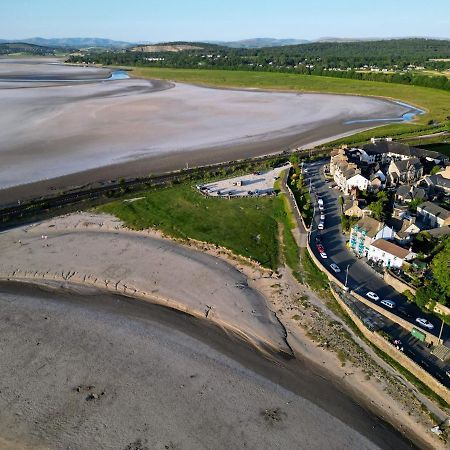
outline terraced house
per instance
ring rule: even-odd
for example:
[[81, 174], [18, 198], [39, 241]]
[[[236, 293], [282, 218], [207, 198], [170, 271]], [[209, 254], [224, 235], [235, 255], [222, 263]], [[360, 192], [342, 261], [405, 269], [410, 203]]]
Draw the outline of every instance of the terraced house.
[[375, 241], [379, 239], [392, 239], [394, 235], [393, 229], [371, 217], [363, 217], [352, 227], [350, 236], [349, 245], [352, 251], [359, 256], [367, 256], [371, 245]]

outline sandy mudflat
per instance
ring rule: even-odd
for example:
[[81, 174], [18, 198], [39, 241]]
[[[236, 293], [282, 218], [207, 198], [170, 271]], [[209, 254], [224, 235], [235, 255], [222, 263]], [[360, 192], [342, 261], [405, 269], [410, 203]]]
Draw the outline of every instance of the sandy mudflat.
[[[145, 161], [145, 173], [182, 168], [188, 163], [221, 161], [254, 154], [268, 153], [268, 142], [272, 151], [279, 150], [281, 142], [306, 144], [361, 128], [362, 124], [344, 125], [348, 120], [375, 118], [398, 118], [409, 109], [395, 103], [378, 99], [341, 95], [278, 93], [212, 89], [176, 83], [171, 89], [161, 90], [161, 82], [133, 79], [129, 80], [86, 82], [93, 77], [105, 77], [105, 71], [100, 69], [71, 67], [49, 64], [4, 60], [0, 60], [0, 78], [10, 77], [8, 82], [0, 82], [0, 189], [115, 165], [121, 167], [123, 175], [127, 175], [132, 161]], [[70, 81], [45, 85], [28, 81], [11, 83], [12, 78], [21, 79], [27, 76], [31, 79], [80, 79], [79, 82]]]
[[[312, 366], [298, 361], [268, 360], [232, 337], [197, 320], [157, 307], [114, 296], [106, 296], [94, 291], [51, 293], [34, 287], [0, 285], [1, 330], [0, 343], [2, 362], [0, 369], [0, 441], [21, 444], [9, 448], [94, 449], [126, 449], [128, 444], [140, 442], [147, 450], [170, 449], [357, 449], [404, 449], [412, 447], [390, 428], [365, 411], [341, 392], [340, 387]], [[94, 393], [98, 398], [87, 400]]]
[[124, 292], [130, 295], [136, 295], [198, 316], [205, 317], [221, 326], [244, 333], [255, 344], [266, 343], [273, 348], [291, 353], [285, 341], [285, 330], [268, 307], [264, 297], [257, 291], [247, 286], [247, 279], [232, 266], [212, 256], [180, 246], [170, 241], [149, 235], [127, 232], [122, 229], [120, 222], [111, 216], [86, 214], [70, 215], [50, 221], [0, 234], [0, 278], [14, 273], [14, 278], [25, 278], [35, 280], [54, 280], [61, 282], [87, 283], [114, 292]]

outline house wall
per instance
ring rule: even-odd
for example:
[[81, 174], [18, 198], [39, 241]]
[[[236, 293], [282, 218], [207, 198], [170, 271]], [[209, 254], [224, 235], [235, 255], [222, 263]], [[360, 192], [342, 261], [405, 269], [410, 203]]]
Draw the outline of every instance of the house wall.
[[369, 182], [366, 178], [361, 175], [357, 175], [352, 177], [346, 181], [346, 191], [348, 191], [353, 187], [357, 187], [360, 191], [364, 191], [368, 188]]
[[437, 217], [433, 215], [419, 207], [417, 209], [418, 216], [419, 214], [422, 218], [423, 216], [424, 221], [428, 222], [431, 227], [441, 227], [445, 226], [450, 225], [450, 218], [444, 219], [440, 217]]
[[382, 262], [383, 266], [386, 267], [397, 268], [401, 268], [403, 264], [404, 260], [396, 256], [391, 254], [371, 245], [368, 252], [367, 259], [377, 262]]
[[372, 240], [381, 239], [392, 239], [395, 233], [394, 232], [390, 227], [386, 226], [384, 226], [376, 235], [374, 239]]

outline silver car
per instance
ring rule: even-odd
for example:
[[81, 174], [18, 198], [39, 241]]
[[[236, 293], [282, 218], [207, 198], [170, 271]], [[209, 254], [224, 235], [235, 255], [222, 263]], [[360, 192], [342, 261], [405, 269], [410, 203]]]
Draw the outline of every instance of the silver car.
[[370, 291], [366, 293], [366, 296], [371, 299], [375, 301], [378, 301], [379, 300], [379, 296], [375, 293], [371, 291]]
[[434, 325], [429, 322], [429, 321], [424, 318], [419, 318], [421, 317], [417, 318], [416, 317], [416, 322], [423, 327], [424, 327], [431, 330], [432, 329], [434, 328]]
[[334, 263], [333, 262], [330, 266], [332, 270], [336, 273], [340, 273], [341, 271], [338, 265]]

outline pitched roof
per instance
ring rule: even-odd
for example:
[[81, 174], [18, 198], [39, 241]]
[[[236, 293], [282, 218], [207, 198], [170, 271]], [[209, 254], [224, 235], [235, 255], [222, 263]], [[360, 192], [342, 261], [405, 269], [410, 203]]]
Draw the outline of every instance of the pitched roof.
[[433, 159], [445, 159], [446, 157], [438, 152], [422, 149], [397, 142], [389, 141], [377, 141], [377, 142], [364, 145], [362, 149], [368, 153], [392, 153], [401, 155], [405, 156], [416, 157], [429, 157]]
[[385, 252], [395, 256], [401, 259], [403, 259], [409, 255], [410, 254], [409, 250], [407, 250], [393, 243], [383, 239], [378, 239], [371, 244], [371, 246], [375, 247]]
[[432, 175], [425, 177], [425, 181], [429, 184], [440, 187], [450, 189], [450, 179], [444, 178], [442, 175], [438, 174], [434, 174], [436, 175]]
[[374, 237], [383, 226], [383, 224], [377, 220], [372, 218], [368, 216], [366, 216], [359, 220], [356, 225], [360, 228], [361, 228], [367, 231], [367, 235], [370, 237]]
[[395, 164], [397, 168], [398, 168], [400, 172], [404, 172], [408, 170], [410, 167], [414, 167], [418, 171], [422, 166], [419, 159], [415, 157], [405, 160], [401, 160], [393, 161], [392, 164]]
[[424, 189], [409, 185], [410, 184], [406, 184], [399, 186], [396, 192], [396, 195], [400, 197], [413, 199], [418, 198], [422, 198], [422, 199], [426, 197], [426, 194]]
[[430, 214], [436, 217], [439, 217], [445, 220], [450, 217], [450, 211], [447, 210], [434, 203], [427, 201], [418, 206], [418, 208], [420, 208]]

